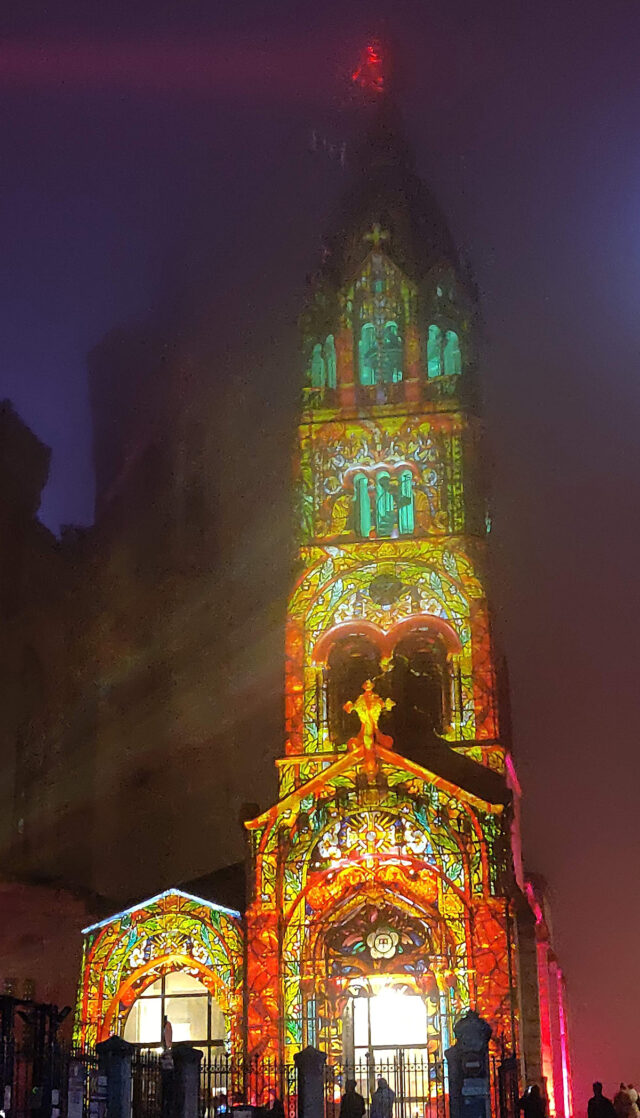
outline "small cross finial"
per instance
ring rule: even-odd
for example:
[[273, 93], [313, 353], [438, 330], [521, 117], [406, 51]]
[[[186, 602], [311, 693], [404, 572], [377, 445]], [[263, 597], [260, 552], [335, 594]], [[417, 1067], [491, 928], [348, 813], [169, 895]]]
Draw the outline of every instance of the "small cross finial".
[[371, 244], [375, 248], [379, 248], [381, 243], [388, 240], [390, 235], [388, 231], [383, 229], [377, 221], [368, 233], [365, 234], [363, 239]]

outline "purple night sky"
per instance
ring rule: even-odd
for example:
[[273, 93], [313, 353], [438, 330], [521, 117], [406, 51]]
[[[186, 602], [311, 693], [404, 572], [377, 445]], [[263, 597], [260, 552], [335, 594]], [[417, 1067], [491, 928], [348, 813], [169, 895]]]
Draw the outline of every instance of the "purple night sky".
[[[421, 172], [433, 187], [479, 282], [487, 334], [483, 367], [487, 421], [494, 457], [495, 601], [498, 633], [510, 663], [518, 771], [525, 791], [524, 836], [528, 864], [546, 875], [552, 889], [556, 942], [568, 979], [579, 1114], [594, 1076], [612, 1093], [619, 1079], [640, 1080], [636, 1017], [640, 979], [640, 771], [637, 729], [640, 375], [640, 84], [638, 77], [639, 8], [630, 0], [539, 3], [395, 0], [393, 32], [409, 48], [406, 117]], [[147, 313], [174, 280], [183, 244], [196, 244], [186, 275], [208, 299], [224, 347], [247, 328], [276, 354], [289, 354], [306, 275], [317, 263], [321, 233], [344, 180], [337, 161], [308, 151], [312, 129], [338, 143], [353, 131], [344, 79], [378, 16], [366, 3], [238, 3], [58, 0], [54, 5], [18, 4], [4, 14], [0, 58], [1, 237], [0, 268], [0, 390], [55, 453], [40, 515], [48, 525], [91, 522], [93, 489], [85, 355], [108, 329]], [[273, 383], [274, 402], [295, 379], [295, 369]]]

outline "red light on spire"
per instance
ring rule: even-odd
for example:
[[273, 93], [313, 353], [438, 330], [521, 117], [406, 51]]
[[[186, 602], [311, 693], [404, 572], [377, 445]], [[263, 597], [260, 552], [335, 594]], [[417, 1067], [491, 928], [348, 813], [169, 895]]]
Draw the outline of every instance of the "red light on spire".
[[383, 64], [383, 53], [379, 41], [373, 41], [366, 46], [359, 64], [352, 74], [352, 82], [368, 92], [379, 94], [384, 93], [386, 86], [386, 77]]

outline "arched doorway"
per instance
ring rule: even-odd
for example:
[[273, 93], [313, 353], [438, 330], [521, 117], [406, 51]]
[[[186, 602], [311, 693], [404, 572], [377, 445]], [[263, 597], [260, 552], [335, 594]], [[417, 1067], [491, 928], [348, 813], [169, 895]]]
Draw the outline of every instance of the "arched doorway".
[[217, 1000], [196, 977], [183, 970], [172, 971], [157, 979], [144, 989], [132, 1004], [125, 1021], [123, 1033], [124, 1039], [141, 1048], [157, 1048], [163, 1045], [163, 1023], [166, 1016], [171, 1025], [173, 1042], [187, 1041], [203, 1050], [206, 1059], [223, 1052], [226, 1038], [226, 1024], [224, 1014]]
[[381, 1080], [396, 1094], [392, 1113], [399, 1118], [411, 1118], [415, 1115], [430, 1113], [432, 1104], [443, 1101], [446, 1088], [442, 1027], [438, 1003], [419, 991], [401, 975], [373, 976], [361, 984], [351, 985], [343, 1016], [344, 1074], [356, 1080], [359, 1092], [370, 1100]]

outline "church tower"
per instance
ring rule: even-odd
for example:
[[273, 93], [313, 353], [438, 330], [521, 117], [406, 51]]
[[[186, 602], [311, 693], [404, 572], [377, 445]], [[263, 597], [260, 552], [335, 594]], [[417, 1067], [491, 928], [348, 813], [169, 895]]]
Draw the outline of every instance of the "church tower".
[[[526, 899], [516, 824], [518, 787], [507, 737], [499, 717], [497, 676], [486, 584], [487, 514], [477, 387], [475, 293], [438, 206], [417, 176], [377, 46], [373, 45], [354, 77], [375, 100], [370, 130], [353, 158], [352, 181], [313, 284], [302, 323], [306, 371], [296, 464], [298, 568], [286, 618], [286, 754], [277, 762], [280, 800], [273, 808], [251, 822], [253, 892], [247, 913], [247, 1052], [289, 1058], [304, 1045], [315, 1045], [335, 1061], [372, 1060], [395, 1053], [424, 1056], [441, 1067], [458, 1018], [471, 1008], [490, 1023], [495, 1056], [515, 1055], [528, 1082], [545, 1076], [552, 1102], [552, 1070], [543, 1066], [535, 913]], [[558, 1087], [551, 1113], [569, 1114], [569, 1096]]]
[[[285, 748], [278, 762], [279, 798], [273, 807], [245, 824], [250, 840], [247, 911], [228, 908], [222, 878], [171, 887], [86, 929], [75, 1037], [86, 1045], [116, 1033], [142, 1048], [161, 1045], [166, 1014], [177, 1038], [202, 1047], [209, 1062], [224, 1050], [224, 1074], [245, 1085], [246, 1101], [262, 1104], [273, 1076], [295, 1106], [294, 1055], [310, 1045], [326, 1054], [329, 1104], [350, 1077], [368, 1097], [379, 1073], [392, 1081], [397, 1118], [517, 1117], [519, 1092], [529, 1083], [544, 1087], [551, 1118], [570, 1118], [573, 1114], [562, 972], [552, 947], [544, 882], [523, 873], [518, 826], [519, 793], [491, 633], [486, 568], [488, 523], [477, 384], [475, 293], [439, 208], [417, 176], [379, 51], [372, 45], [355, 76], [374, 99], [371, 127], [353, 158], [352, 181], [311, 289], [302, 323], [305, 379], [296, 458], [297, 570], [286, 613]], [[490, 1037], [488, 1054], [462, 1068], [460, 1033], [470, 1028]]]

